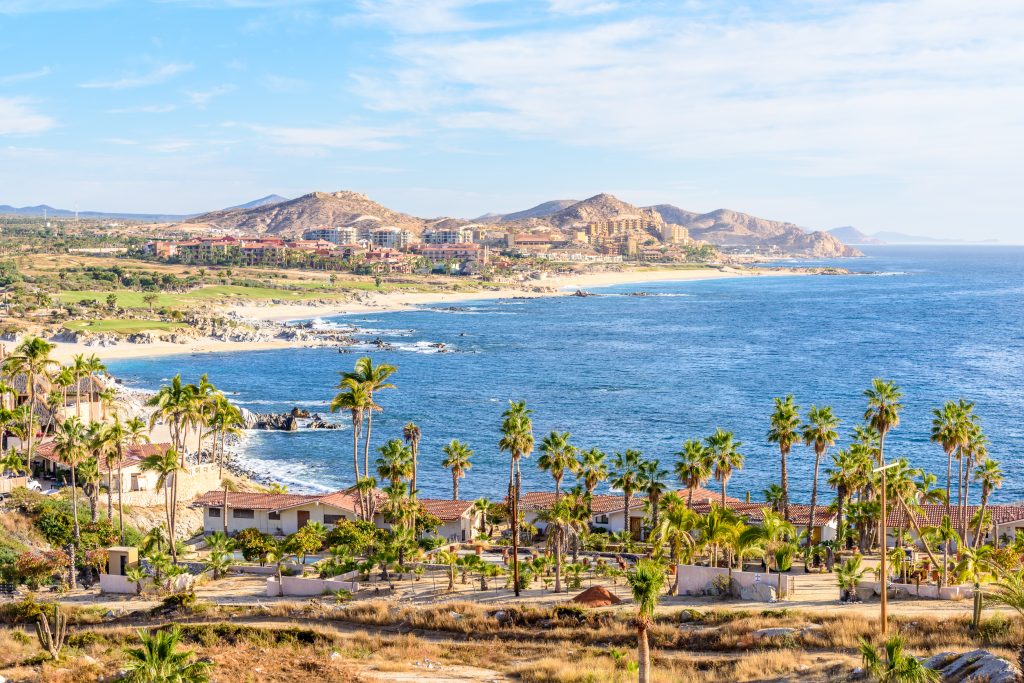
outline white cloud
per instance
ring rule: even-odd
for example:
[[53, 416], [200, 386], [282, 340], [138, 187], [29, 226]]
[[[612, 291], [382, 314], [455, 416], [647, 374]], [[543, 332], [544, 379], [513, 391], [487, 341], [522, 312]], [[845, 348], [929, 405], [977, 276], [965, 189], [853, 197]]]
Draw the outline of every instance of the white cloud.
[[0, 76], [0, 85], [8, 85], [36, 79], [43, 77], [52, 73], [52, 69], [48, 66], [32, 71]]
[[31, 101], [25, 98], [0, 98], [0, 135], [26, 135], [42, 133], [56, 126], [56, 121], [52, 117], [36, 112], [32, 107]]
[[80, 84], [81, 88], [125, 89], [155, 85], [162, 83], [193, 68], [191, 64], [171, 63], [158, 66], [150, 71], [142, 74], [132, 74], [113, 79], [103, 80], [96, 80]]
[[212, 99], [234, 91], [237, 88], [233, 85], [228, 84], [214, 87], [204, 91], [186, 91], [186, 96], [190, 104], [201, 109], [205, 108]]
[[610, 12], [619, 8], [620, 4], [617, 2], [602, 0], [549, 0], [549, 5], [550, 11], [557, 14], [578, 15], [600, 14]]
[[167, 113], [175, 110], [177, 107], [173, 105], [157, 105], [141, 105], [117, 108], [107, 110], [107, 113], [116, 114], [154, 113]]
[[396, 149], [402, 146], [400, 139], [410, 134], [409, 130], [355, 125], [345, 125], [321, 127], [295, 127], [267, 126], [251, 124], [245, 127], [260, 135], [269, 143], [286, 147], [350, 149], [368, 151], [378, 151]]
[[[487, 3], [477, 0], [359, 0], [358, 5], [359, 13], [355, 18], [383, 24], [400, 33], [419, 34], [464, 32], [494, 27], [496, 22], [473, 19], [466, 16], [465, 10]], [[344, 26], [353, 22], [354, 16], [340, 16], [333, 21], [338, 26]]]

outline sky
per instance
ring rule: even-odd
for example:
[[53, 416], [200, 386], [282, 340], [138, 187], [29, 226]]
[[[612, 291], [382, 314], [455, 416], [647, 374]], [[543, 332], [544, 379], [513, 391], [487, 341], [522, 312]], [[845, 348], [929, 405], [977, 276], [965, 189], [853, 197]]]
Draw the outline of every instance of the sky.
[[0, 0], [0, 204], [158, 213], [193, 213], [240, 203], [271, 193], [292, 197], [312, 191], [357, 190], [399, 211], [427, 217], [515, 211], [552, 199], [583, 198], [606, 191], [637, 205], [670, 203], [699, 213], [725, 207], [819, 230], [851, 224], [867, 232], [894, 230], [938, 237], [1024, 242], [1020, 213], [1024, 181], [1024, 4], [1018, 0], [778, 0], [766, 2], [535, 0]]

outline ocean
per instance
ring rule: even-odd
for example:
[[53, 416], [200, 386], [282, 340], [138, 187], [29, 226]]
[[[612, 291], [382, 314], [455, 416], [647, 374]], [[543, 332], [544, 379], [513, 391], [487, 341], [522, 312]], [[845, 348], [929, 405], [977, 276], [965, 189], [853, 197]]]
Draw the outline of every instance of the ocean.
[[[887, 458], [904, 458], [944, 479], [945, 455], [929, 438], [931, 411], [949, 398], [974, 400], [994, 457], [1001, 462], [1007, 481], [992, 497], [998, 501], [1024, 500], [1024, 247], [865, 247], [866, 258], [828, 262], [793, 261], [794, 266], [836, 265], [868, 274], [803, 277], [771, 277], [624, 285], [592, 290], [602, 296], [499, 300], [424, 307], [411, 311], [345, 316], [323, 322], [358, 325], [367, 341], [379, 338], [394, 348], [370, 353], [375, 361], [397, 365], [393, 389], [377, 395], [384, 411], [373, 420], [374, 448], [401, 435], [401, 427], [411, 420], [422, 428], [419, 482], [422, 497], [451, 497], [451, 477], [441, 466], [441, 447], [451, 439], [466, 440], [475, 452], [472, 469], [460, 484], [460, 497], [501, 499], [507, 482], [507, 456], [497, 450], [501, 414], [509, 400], [526, 400], [533, 412], [536, 443], [550, 430], [569, 431], [580, 449], [596, 447], [610, 453], [634, 447], [669, 471], [683, 440], [708, 436], [719, 426], [735, 433], [747, 462], [729, 481], [729, 495], [761, 499], [763, 490], [778, 479], [778, 450], [765, 439], [773, 397], [793, 393], [801, 407], [830, 405], [842, 421], [840, 447], [864, 416], [864, 392], [874, 376], [895, 380], [906, 395], [900, 424], [887, 439]], [[296, 405], [325, 416], [340, 371], [349, 370], [362, 352], [340, 353], [334, 349], [298, 349], [110, 361], [109, 370], [131, 386], [154, 389], [178, 373], [191, 382], [204, 372], [237, 403], [257, 412], [284, 412]], [[351, 436], [346, 415], [332, 415], [343, 430], [249, 433], [242, 461], [298, 490], [327, 490], [351, 484]], [[793, 500], [809, 501], [814, 457], [812, 449], [796, 447], [788, 460]], [[523, 466], [524, 490], [551, 490], [551, 477], [535, 468], [536, 452]], [[444, 343], [453, 353], [438, 353], [434, 343]]]

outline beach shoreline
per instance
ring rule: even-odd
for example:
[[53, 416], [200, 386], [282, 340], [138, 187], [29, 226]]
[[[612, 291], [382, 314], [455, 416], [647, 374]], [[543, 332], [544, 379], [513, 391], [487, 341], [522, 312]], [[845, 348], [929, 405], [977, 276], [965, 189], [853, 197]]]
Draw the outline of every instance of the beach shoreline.
[[[513, 287], [467, 292], [392, 292], [371, 294], [366, 300], [331, 303], [293, 304], [234, 304], [222, 307], [222, 312], [252, 323], [287, 323], [334, 316], [406, 311], [425, 305], [445, 305], [496, 299], [571, 296], [578, 290], [633, 284], [641, 285], [652, 282], [695, 281], [752, 277], [800, 276], [811, 274], [794, 269], [739, 269], [727, 267], [710, 267], [689, 269], [659, 269], [588, 273], [566, 277], [538, 280]], [[95, 355], [104, 361], [186, 355], [277, 350], [292, 348], [335, 348], [339, 344], [320, 340], [292, 340], [276, 339], [253, 341], [224, 341], [207, 337], [199, 337], [184, 342], [156, 341], [149, 343], [123, 343], [107, 346], [91, 346], [84, 343], [54, 342], [52, 357], [61, 362], [69, 362], [76, 354]]]

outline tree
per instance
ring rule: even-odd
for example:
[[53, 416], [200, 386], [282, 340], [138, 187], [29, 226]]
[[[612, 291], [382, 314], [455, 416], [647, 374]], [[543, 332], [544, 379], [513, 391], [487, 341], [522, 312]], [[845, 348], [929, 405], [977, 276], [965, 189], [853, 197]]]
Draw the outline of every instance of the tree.
[[380, 456], [376, 461], [377, 473], [382, 480], [386, 480], [394, 484], [402, 483], [411, 478], [413, 469], [411, 454], [410, 450], [398, 439], [391, 439], [378, 449]]
[[660, 467], [660, 462], [655, 459], [642, 462], [640, 467], [641, 483], [641, 490], [648, 496], [648, 505], [651, 515], [651, 528], [655, 528], [659, 525], [660, 505], [661, 497], [666, 493], [667, 489], [665, 482], [668, 472]]
[[592, 514], [591, 498], [596, 487], [610, 475], [606, 461], [606, 454], [594, 447], [582, 453], [577, 476], [584, 484], [588, 497], [588, 512]]
[[952, 462], [954, 452], [966, 442], [970, 413], [974, 405], [962, 400], [958, 403], [953, 401], [947, 401], [941, 409], [934, 409], [930, 437], [931, 441], [940, 445], [947, 457], [946, 502], [945, 515], [952, 515], [950, 506], [951, 502]]
[[217, 580], [226, 573], [233, 561], [232, 553], [235, 548], [235, 543], [225, 532], [213, 532], [206, 540], [209, 551], [206, 564], [207, 570], [213, 572], [213, 579]]
[[743, 445], [739, 442], [734, 440], [733, 432], [728, 432], [718, 428], [712, 435], [705, 440], [709, 451], [709, 457], [713, 470], [714, 478], [721, 483], [721, 506], [726, 506], [726, 491], [727, 483], [736, 469], [742, 468], [744, 461], [744, 456], [737, 451]]
[[856, 590], [860, 582], [866, 574], [869, 569], [862, 567], [862, 559], [860, 555], [856, 555], [842, 562], [837, 566], [836, 573], [837, 581], [840, 592], [840, 601], [845, 602], [852, 601], [856, 595]]
[[102, 476], [99, 470], [98, 463], [95, 457], [87, 457], [78, 467], [78, 478], [81, 484], [90, 506], [90, 519], [94, 525], [98, 519], [98, 500]]
[[562, 552], [576, 532], [575, 518], [572, 501], [568, 498], [557, 500], [554, 505], [538, 512], [537, 519], [546, 525], [547, 547], [553, 551], [554, 555], [555, 583], [554, 591], [558, 594], [561, 590]]
[[115, 419], [111, 429], [111, 437], [114, 442], [114, 456], [117, 469], [118, 510], [120, 543], [124, 545], [123, 496], [123, 480], [122, 467], [124, 459], [125, 446], [136, 447], [150, 440], [145, 422], [139, 417], [132, 418], [122, 426], [119, 416], [115, 414]]
[[974, 473], [974, 478], [980, 483], [982, 488], [980, 512], [974, 540], [975, 549], [980, 545], [982, 536], [982, 524], [988, 504], [990, 495], [993, 490], [1001, 487], [1005, 477], [998, 462], [992, 459], [988, 459], [978, 465]]
[[871, 468], [869, 453], [863, 444], [853, 443], [848, 449], [839, 451], [832, 456], [832, 466], [826, 469], [826, 481], [830, 487], [836, 490], [837, 518], [837, 541], [841, 550], [846, 546], [844, 513], [848, 502], [853, 492], [858, 490], [866, 484], [866, 477]]
[[555, 499], [557, 503], [561, 496], [561, 483], [566, 472], [576, 472], [579, 466], [577, 459], [578, 449], [570, 443], [570, 433], [553, 431], [542, 439], [539, 449], [540, 455], [537, 462], [539, 469], [550, 473], [555, 483]]
[[418, 468], [418, 450], [421, 437], [421, 430], [416, 424], [409, 422], [403, 428], [403, 438], [408, 445], [411, 453], [412, 461], [412, 475], [409, 489], [411, 493], [418, 490], [417, 482]]
[[234, 481], [228, 478], [223, 478], [221, 482], [221, 486], [223, 493], [221, 514], [223, 526], [223, 534], [226, 538], [228, 534], [228, 519], [227, 515], [228, 511], [228, 492], [238, 492], [238, 487]]
[[[685, 499], [677, 493], [669, 492], [662, 497], [659, 503], [661, 510], [658, 525], [653, 529], [652, 538], [656, 558], [660, 555], [666, 545], [669, 547], [670, 561], [676, 565], [689, 558], [696, 544], [693, 533], [699, 522], [699, 516], [689, 508]], [[674, 595], [678, 585], [674, 581], [669, 588], [669, 594]]]
[[637, 611], [635, 619], [638, 643], [639, 683], [646, 683], [650, 682], [650, 655], [648, 637], [648, 630], [653, 620], [654, 612], [666, 578], [665, 568], [661, 563], [650, 559], [641, 559], [626, 577]]
[[[107, 498], [107, 518], [112, 520], [113, 512], [113, 488], [110, 473], [115, 460], [115, 450], [114, 437], [110, 425], [94, 421], [89, 424], [87, 434], [87, 449], [98, 466], [101, 461], [104, 465], [108, 475]], [[98, 494], [101, 476], [97, 467], [96, 478], [96, 493]], [[93, 521], [96, 522], [95, 509], [93, 509]]]
[[904, 651], [904, 640], [898, 636], [893, 636], [884, 643], [884, 658], [868, 640], [861, 638], [859, 647], [865, 670], [869, 676], [880, 683], [938, 683], [941, 679], [940, 673], [926, 667], [914, 656]]
[[525, 401], [517, 402], [510, 401], [508, 408], [503, 412], [502, 436], [499, 442], [499, 450], [510, 453], [510, 475], [507, 500], [508, 500], [512, 530], [512, 542], [513, 584], [515, 596], [519, 598], [520, 592], [519, 560], [518, 556], [519, 542], [519, 500], [521, 484], [520, 460], [532, 452], [534, 445], [531, 412], [526, 406]]
[[[371, 403], [365, 387], [352, 379], [343, 378], [337, 387], [343, 390], [334, 396], [330, 405], [331, 412], [348, 411], [351, 417], [353, 441], [354, 480], [357, 484], [361, 478], [359, 460], [359, 448], [363, 421]], [[358, 498], [360, 519], [366, 520], [368, 506], [361, 494]]]
[[466, 443], [454, 439], [449, 443], [441, 448], [445, 456], [441, 466], [451, 471], [453, 490], [453, 500], [459, 500], [459, 479], [464, 478], [466, 474], [472, 467], [470, 460], [474, 453]]
[[447, 590], [450, 592], [455, 590], [455, 581], [456, 567], [458, 560], [458, 554], [452, 551], [446, 550], [440, 550], [437, 555], [437, 562], [448, 566], [449, 578], [449, 583]]
[[155, 302], [158, 300], [158, 294], [151, 292], [143, 295], [142, 299], [147, 305], [150, 313], [152, 314]]
[[475, 500], [472, 508], [475, 515], [479, 515], [479, 530], [480, 534], [485, 534], [487, 518], [490, 512], [491, 504], [486, 497], [482, 497]]
[[624, 501], [624, 531], [631, 533], [630, 522], [631, 501], [634, 494], [641, 486], [641, 454], [638, 450], [628, 449], [624, 452], [615, 454], [614, 469], [615, 475], [611, 485], [622, 490]]
[[126, 649], [127, 675], [125, 680], [129, 683], [206, 683], [209, 679], [209, 674], [212, 664], [206, 661], [193, 659], [191, 651], [180, 650], [182, 635], [181, 626], [175, 625], [169, 629], [154, 631], [152, 634], [139, 630], [140, 647]]
[[[812, 405], [808, 412], [807, 421], [802, 430], [804, 441], [807, 446], [812, 447], [815, 453], [815, 462], [812, 483], [812, 495], [807, 530], [807, 548], [812, 545], [812, 533], [817, 503], [818, 483], [818, 476], [821, 459], [830, 447], [834, 445], [838, 435], [836, 429], [840, 422], [833, 414], [831, 407], [825, 406], [819, 408]], [[810, 570], [805, 566], [805, 572]]]
[[675, 466], [675, 474], [679, 480], [688, 490], [687, 504], [691, 507], [693, 502], [692, 497], [695, 489], [703, 486], [711, 476], [712, 468], [709, 451], [701, 441], [692, 439], [684, 442], [682, 450], [676, 453], [677, 459]]
[[[342, 380], [350, 380], [362, 386], [365, 392], [366, 403], [363, 409], [366, 428], [365, 433], [363, 454], [364, 458], [364, 466], [363, 471], [369, 473], [369, 454], [372, 430], [372, 421], [373, 413], [383, 411], [381, 407], [374, 403], [374, 393], [388, 389], [393, 389], [394, 385], [387, 381], [389, 377], [397, 371], [397, 367], [387, 364], [374, 365], [371, 357], [365, 356], [358, 359], [352, 372], [343, 373]], [[373, 496], [367, 496], [367, 520], [373, 519]]]
[[80, 530], [78, 518], [78, 494], [76, 472], [78, 467], [86, 457], [87, 435], [85, 427], [77, 417], [71, 417], [63, 422], [59, 427], [54, 442], [54, 451], [61, 461], [69, 467], [71, 473], [72, 493], [72, 513], [74, 524], [74, 532], [76, 547], [81, 543]]
[[179, 462], [178, 455], [173, 449], [169, 449], [163, 453], [158, 453], [147, 456], [142, 460], [140, 467], [143, 471], [152, 471], [157, 475], [156, 488], [164, 490], [165, 510], [170, 550], [173, 563], [177, 560], [175, 518], [173, 508], [175, 502], [171, 496], [172, 482], [183, 469]]
[[[899, 414], [903, 407], [901, 403], [902, 393], [895, 383], [876, 378], [872, 382], [872, 386], [864, 392], [867, 400], [867, 408], [864, 415], [865, 422], [878, 433], [878, 445], [877, 454], [881, 477], [879, 490], [880, 504], [879, 540], [880, 550], [880, 573], [881, 581], [885, 581], [886, 574], [887, 532], [887, 513], [886, 492], [887, 488], [884, 449], [885, 438], [889, 431], [898, 426], [900, 421]], [[883, 589], [880, 596], [880, 629], [883, 636], [887, 631], [887, 590]]]
[[57, 362], [49, 357], [54, 345], [38, 337], [26, 337], [3, 362], [3, 370], [10, 378], [20, 374], [25, 376], [28, 399], [26, 440], [27, 438], [26, 466], [30, 471], [34, 453], [33, 448], [35, 431], [34, 422], [34, 409], [36, 405], [37, 380], [49, 378], [51, 368], [58, 366]]
[[778, 444], [780, 452], [780, 483], [782, 491], [782, 501], [781, 511], [785, 517], [789, 519], [789, 495], [787, 465], [787, 458], [794, 444], [801, 440], [799, 408], [795, 403], [793, 395], [788, 395], [784, 398], [774, 398], [775, 409], [770, 418], [770, 427], [767, 437], [769, 442]]

